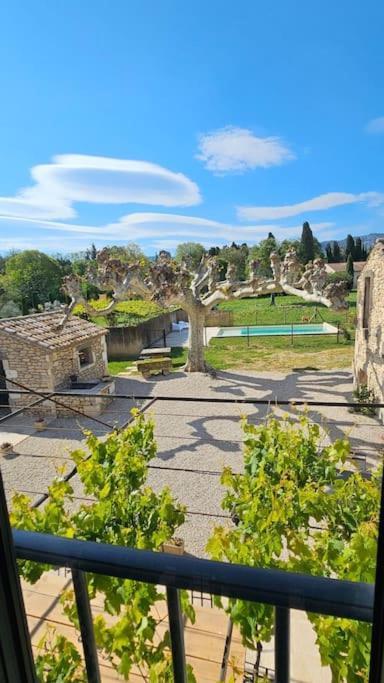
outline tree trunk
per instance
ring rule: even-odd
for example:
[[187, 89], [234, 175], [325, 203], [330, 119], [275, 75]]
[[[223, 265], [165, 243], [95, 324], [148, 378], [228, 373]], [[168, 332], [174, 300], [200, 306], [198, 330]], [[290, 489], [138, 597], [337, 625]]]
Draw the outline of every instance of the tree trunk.
[[206, 372], [208, 367], [204, 359], [204, 336], [205, 314], [206, 308], [201, 304], [196, 304], [192, 306], [188, 306], [189, 330], [188, 357], [185, 367], [185, 372]]

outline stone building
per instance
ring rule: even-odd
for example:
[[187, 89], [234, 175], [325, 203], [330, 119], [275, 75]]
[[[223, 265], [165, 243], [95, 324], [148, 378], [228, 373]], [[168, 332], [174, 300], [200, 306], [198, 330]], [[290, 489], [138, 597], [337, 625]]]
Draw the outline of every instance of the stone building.
[[[66, 391], [80, 393], [81, 396], [66, 397], [59, 400], [69, 406], [86, 410], [87, 414], [98, 414], [108, 401], [98, 398], [99, 394], [113, 393], [114, 387], [113, 382], [101, 381], [108, 374], [106, 340], [107, 331], [83, 319], [73, 316], [68, 319], [63, 327], [59, 326], [63, 316], [63, 311], [51, 311], [38, 314], [0, 320], [0, 374], [5, 378], [6, 388], [11, 390], [25, 388], [40, 392]], [[60, 408], [51, 402], [46, 402], [36, 407], [36, 412], [54, 415], [72, 414], [69, 409]], [[34, 398], [30, 395], [9, 393], [8, 400], [10, 408], [16, 408], [30, 403]]]
[[[358, 283], [357, 302], [357, 318], [354, 363], [354, 378], [356, 387], [366, 385], [374, 394], [378, 402], [384, 402], [384, 239], [379, 239], [371, 251]], [[384, 421], [384, 409], [380, 409], [380, 416]]]
[[[338, 273], [339, 274], [346, 274], [346, 262], [330, 263], [326, 263], [325, 266], [326, 272], [330, 274]], [[360, 277], [362, 271], [366, 263], [365, 261], [354, 261], [353, 263], [354, 271], [352, 287], [353, 289], [357, 289], [357, 284]]]

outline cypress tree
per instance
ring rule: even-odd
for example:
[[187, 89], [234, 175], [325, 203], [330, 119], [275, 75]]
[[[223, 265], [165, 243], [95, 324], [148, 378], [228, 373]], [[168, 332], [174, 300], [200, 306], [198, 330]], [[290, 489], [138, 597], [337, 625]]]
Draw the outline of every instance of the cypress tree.
[[354, 267], [353, 258], [351, 253], [349, 253], [347, 258], [346, 267], [346, 271], [350, 281], [350, 286], [352, 289], [354, 277]]
[[330, 243], [329, 242], [326, 246], [326, 258], [328, 263], [332, 263], [333, 262], [333, 258], [332, 247]]
[[362, 241], [360, 237], [357, 237], [355, 241], [355, 252], [354, 257], [355, 261], [359, 261], [363, 260], [363, 254]]
[[334, 241], [332, 247], [333, 258], [333, 262], [335, 262], [337, 263], [341, 261], [341, 252], [339, 244], [337, 241]]
[[301, 258], [304, 264], [305, 264], [314, 259], [314, 242], [313, 235], [312, 231], [308, 222], [306, 220], [303, 224], [300, 249], [301, 253]]
[[348, 234], [346, 239], [345, 256], [347, 261], [348, 257], [350, 253], [353, 259], [355, 256], [354, 251], [355, 253], [355, 245], [354, 238], [349, 234]]

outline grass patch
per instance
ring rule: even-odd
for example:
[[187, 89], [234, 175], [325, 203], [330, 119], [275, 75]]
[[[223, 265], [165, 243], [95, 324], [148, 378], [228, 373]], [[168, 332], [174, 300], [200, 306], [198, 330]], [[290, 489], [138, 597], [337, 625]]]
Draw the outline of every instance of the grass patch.
[[[321, 322], [338, 323], [353, 328], [356, 312], [356, 292], [351, 292], [348, 296], [349, 309], [344, 312], [337, 312], [319, 304], [313, 303], [292, 295], [276, 295], [275, 300], [275, 305], [271, 305], [271, 296], [264, 296], [256, 298], [248, 298], [223, 302], [218, 305], [219, 310], [230, 311], [233, 315], [233, 324], [236, 326], [251, 325], [295, 323], [306, 322], [313, 317], [313, 322]], [[318, 313], [315, 318], [316, 309]]]
[[113, 361], [109, 361], [108, 364], [108, 368], [109, 374], [114, 375], [116, 375], [124, 371], [129, 368], [131, 368], [135, 361], [135, 359], [126, 359], [128, 360]]
[[338, 344], [333, 336], [295, 337], [292, 345], [289, 337], [250, 338], [248, 347], [247, 339], [239, 338], [213, 339], [206, 351], [207, 362], [217, 369], [246, 368], [250, 370], [271, 371], [292, 371], [293, 369], [309, 367], [319, 369], [328, 369], [346, 367], [350, 367], [353, 354], [353, 341], [348, 341], [341, 339]]
[[[115, 361], [108, 361], [108, 368], [110, 375], [117, 375], [122, 372], [128, 369], [133, 367], [138, 359], [138, 355], [137, 357], [130, 357], [125, 360]], [[172, 362], [173, 370], [179, 369], [185, 365], [187, 358], [187, 349], [180, 347], [175, 347], [171, 349], [171, 358]]]
[[[139, 300], [126, 300], [128, 301], [119, 302], [111, 313], [107, 316], [97, 316], [91, 319], [96, 324], [102, 327], [117, 326], [135, 326], [159, 315], [165, 311], [157, 304], [151, 301]], [[110, 301], [104, 297], [89, 302], [91, 306], [97, 310], [100, 310], [106, 307]], [[74, 314], [84, 316], [86, 313], [84, 306], [81, 304], [77, 304], [74, 309]]]

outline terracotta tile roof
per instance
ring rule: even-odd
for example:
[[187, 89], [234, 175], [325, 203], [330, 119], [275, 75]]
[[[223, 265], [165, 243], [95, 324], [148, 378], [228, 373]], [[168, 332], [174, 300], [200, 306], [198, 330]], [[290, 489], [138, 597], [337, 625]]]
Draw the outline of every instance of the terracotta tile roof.
[[54, 350], [73, 345], [78, 343], [86, 342], [89, 338], [107, 334], [106, 330], [90, 322], [75, 316], [71, 316], [62, 328], [58, 327], [59, 322], [63, 319], [63, 311], [53, 311], [5, 319], [0, 319], [0, 334], [4, 333], [18, 338], [24, 341], [38, 345], [50, 350]]

